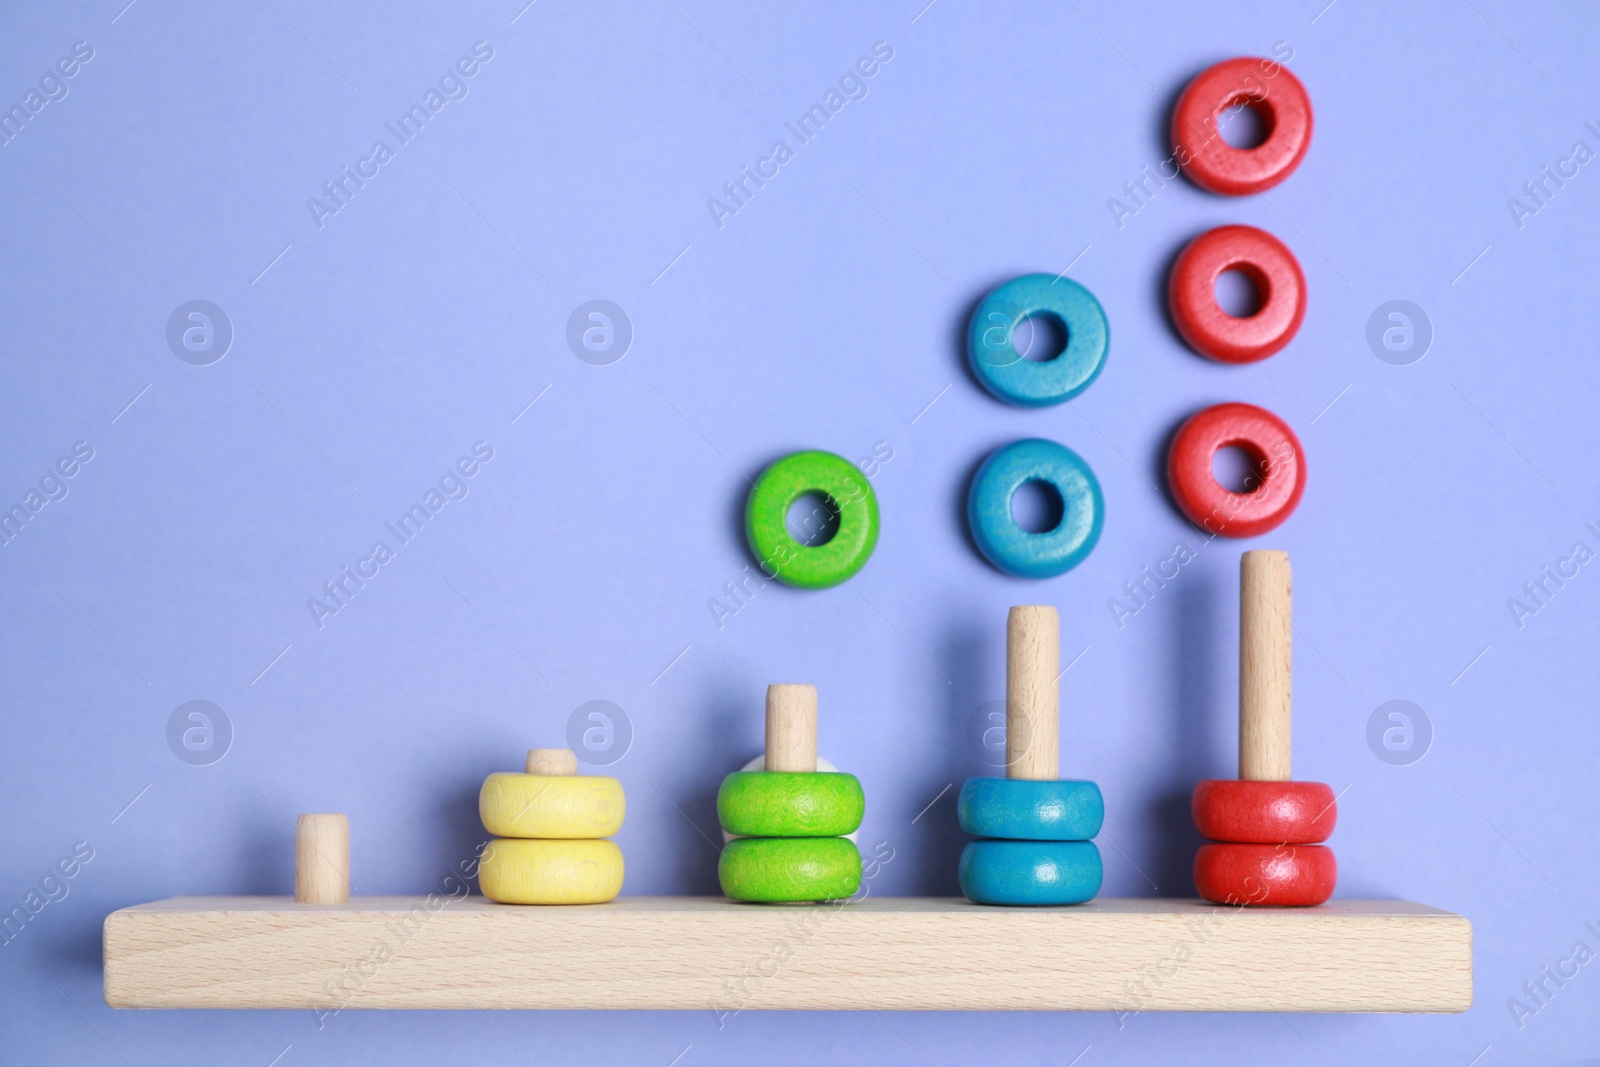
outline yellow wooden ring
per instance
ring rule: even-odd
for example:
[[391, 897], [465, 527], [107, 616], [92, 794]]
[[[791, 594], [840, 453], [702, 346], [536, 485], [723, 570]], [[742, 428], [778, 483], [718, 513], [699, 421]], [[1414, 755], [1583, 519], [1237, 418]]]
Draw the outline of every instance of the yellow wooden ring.
[[587, 839], [608, 837], [616, 833], [623, 823], [625, 804], [623, 788], [616, 778], [599, 776], [555, 776], [514, 773], [497, 773], [487, 776], [480, 793], [480, 817], [487, 832], [498, 837], [541, 839]]
[[556, 840], [494, 839], [484, 851], [479, 864], [478, 879], [483, 896], [493, 901], [510, 904], [588, 904], [608, 902], [618, 896], [623, 882], [624, 866], [622, 851], [609, 840]]

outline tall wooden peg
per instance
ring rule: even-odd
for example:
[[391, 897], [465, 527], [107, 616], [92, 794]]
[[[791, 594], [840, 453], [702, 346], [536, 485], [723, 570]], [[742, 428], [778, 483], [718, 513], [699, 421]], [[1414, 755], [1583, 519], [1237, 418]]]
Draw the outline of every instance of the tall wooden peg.
[[817, 772], [818, 695], [815, 686], [804, 684], [773, 684], [768, 687], [765, 718], [765, 770], [784, 772]]
[[1060, 622], [1058, 612], [1053, 606], [1012, 606], [1007, 620], [1006, 777], [1015, 779], [1052, 780], [1059, 778], [1059, 726]]
[[1291, 776], [1292, 571], [1287, 553], [1279, 550], [1254, 550], [1243, 553], [1241, 560], [1239, 777], [1244, 780], [1289, 781]]
[[349, 903], [349, 856], [350, 834], [348, 817], [343, 814], [301, 814], [297, 822], [295, 856], [295, 902], [316, 904]]

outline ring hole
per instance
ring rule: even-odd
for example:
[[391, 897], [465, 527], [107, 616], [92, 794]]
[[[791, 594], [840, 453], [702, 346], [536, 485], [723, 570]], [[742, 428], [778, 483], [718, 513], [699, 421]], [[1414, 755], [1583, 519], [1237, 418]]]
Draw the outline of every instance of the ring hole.
[[1212, 457], [1212, 474], [1217, 483], [1228, 492], [1241, 495], [1248, 495], [1258, 490], [1264, 482], [1266, 475], [1265, 459], [1249, 448], [1234, 444], [1220, 447]]
[[1022, 483], [1014, 492], [1011, 498], [1011, 511], [1013, 519], [1021, 529], [1032, 534], [1050, 533], [1059, 527], [1064, 517], [1064, 501], [1058, 489], [1051, 483], [1035, 479]]
[[1047, 362], [1056, 358], [1066, 349], [1069, 339], [1066, 325], [1060, 317], [1050, 312], [1034, 312], [1026, 315], [1012, 330], [1012, 342], [1015, 349], [1022, 358], [1034, 362]]
[[1214, 284], [1214, 297], [1219, 307], [1230, 317], [1242, 319], [1252, 317], [1260, 311], [1263, 303], [1260, 289], [1254, 279], [1241, 269], [1230, 269], [1219, 274]]
[[837, 503], [827, 494], [817, 491], [808, 491], [796, 499], [790, 506], [785, 517], [786, 530], [793, 539], [805, 547], [818, 547], [831, 541], [838, 532], [840, 525], [840, 513]]
[[1219, 136], [1232, 148], [1243, 151], [1255, 149], [1266, 141], [1271, 131], [1269, 118], [1260, 110], [1244, 99], [1233, 103], [1217, 114], [1217, 125]]

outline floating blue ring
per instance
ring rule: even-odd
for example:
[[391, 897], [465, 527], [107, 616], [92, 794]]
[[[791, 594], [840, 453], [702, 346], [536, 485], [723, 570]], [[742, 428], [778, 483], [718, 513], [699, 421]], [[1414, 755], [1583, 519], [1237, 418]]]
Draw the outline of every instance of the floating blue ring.
[[[1090, 555], [1103, 528], [1105, 505], [1098, 481], [1086, 461], [1065, 446], [1043, 439], [1025, 439], [999, 448], [984, 461], [973, 480], [968, 495], [967, 517], [971, 534], [982, 554], [1000, 570], [1021, 578], [1050, 578], [1064, 573]], [[1041, 533], [1026, 532], [1013, 518], [1011, 500], [1018, 487], [1029, 481], [1047, 482], [1059, 493], [1063, 506], [1062, 521], [1052, 530]]]
[[[1068, 401], [1089, 386], [1103, 367], [1109, 349], [1109, 328], [1104, 310], [1089, 289], [1067, 278], [1045, 274], [1031, 274], [1012, 279], [990, 292], [975, 311], [969, 327], [967, 345], [969, 361], [979, 382], [997, 398], [1019, 406], [1040, 407]], [[1013, 331], [1026, 318], [1049, 315], [1059, 320], [1067, 334], [1067, 346], [1058, 356], [1045, 361], [1028, 361], [1013, 345]]]

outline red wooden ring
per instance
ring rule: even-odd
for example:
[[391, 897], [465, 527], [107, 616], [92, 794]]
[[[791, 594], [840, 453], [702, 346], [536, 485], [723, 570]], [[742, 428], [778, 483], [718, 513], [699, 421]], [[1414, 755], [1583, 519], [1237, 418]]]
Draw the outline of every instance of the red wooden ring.
[[[1200, 187], [1223, 195], [1240, 196], [1272, 188], [1290, 175], [1308, 151], [1314, 119], [1309, 97], [1302, 83], [1289, 71], [1271, 60], [1242, 57], [1221, 62], [1198, 75], [1184, 90], [1174, 110], [1172, 132], [1175, 160]], [[1243, 102], [1260, 114], [1268, 131], [1264, 142], [1252, 149], [1236, 149], [1221, 138], [1217, 124], [1218, 113]]]
[[[1194, 239], [1178, 256], [1169, 279], [1169, 305], [1176, 327], [1186, 342], [1200, 354], [1220, 362], [1239, 364], [1262, 360], [1284, 348], [1294, 337], [1303, 321], [1306, 303], [1306, 280], [1294, 255], [1280, 240], [1260, 229], [1242, 225], [1227, 225], [1210, 230]], [[1216, 300], [1215, 285], [1220, 275], [1233, 269], [1245, 274], [1256, 288], [1262, 305], [1249, 317], [1236, 317], [1223, 310]]]
[[[1303, 492], [1307, 472], [1300, 443], [1290, 428], [1274, 414], [1256, 406], [1236, 402], [1217, 405], [1195, 414], [1180, 427], [1172, 442], [1167, 467], [1169, 485], [1177, 506], [1192, 522], [1213, 534], [1231, 537], [1250, 537], [1272, 530], [1292, 513]], [[1234, 445], [1247, 451], [1265, 472], [1261, 484], [1246, 493], [1234, 493], [1220, 485], [1212, 474], [1212, 460], [1218, 449]]]
[[1218, 842], [1274, 844], [1316, 844], [1329, 838], [1337, 819], [1336, 796], [1327, 784], [1312, 782], [1236, 780], [1203, 780], [1195, 787], [1191, 808], [1196, 827], [1203, 836]]
[[1308, 906], [1324, 903], [1333, 893], [1337, 876], [1337, 866], [1332, 850], [1322, 845], [1229, 844], [1203, 844], [1195, 856], [1194, 877], [1199, 896], [1209, 901], [1222, 904], [1266, 906]]

